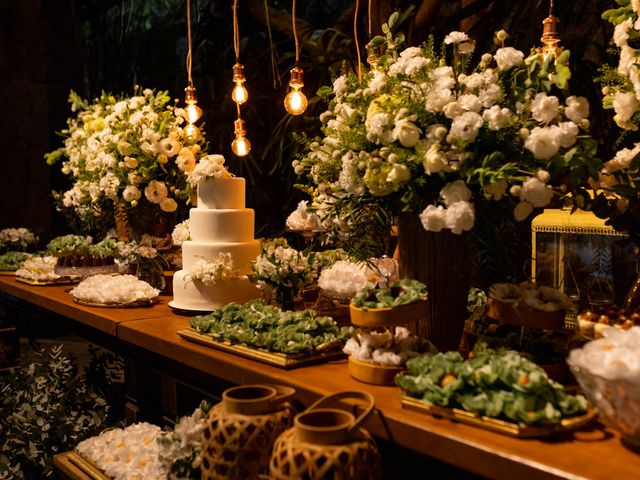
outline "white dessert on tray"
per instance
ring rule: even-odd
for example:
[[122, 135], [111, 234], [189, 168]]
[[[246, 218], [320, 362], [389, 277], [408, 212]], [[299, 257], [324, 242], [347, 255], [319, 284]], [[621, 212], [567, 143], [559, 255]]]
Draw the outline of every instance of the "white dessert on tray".
[[46, 284], [61, 281], [69, 277], [63, 277], [53, 272], [57, 262], [56, 256], [36, 256], [25, 260], [15, 274], [17, 278], [29, 282]]
[[76, 302], [98, 306], [127, 306], [149, 304], [153, 302], [159, 295], [161, 291], [152, 287], [147, 283], [132, 275], [106, 275], [102, 274], [89, 277], [82, 281], [74, 288], [70, 292]]

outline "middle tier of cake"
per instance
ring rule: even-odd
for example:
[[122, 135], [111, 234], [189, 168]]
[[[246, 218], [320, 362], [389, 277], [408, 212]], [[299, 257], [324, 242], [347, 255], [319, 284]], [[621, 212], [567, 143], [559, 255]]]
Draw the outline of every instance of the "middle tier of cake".
[[239, 275], [247, 275], [252, 273], [251, 262], [255, 261], [257, 256], [261, 253], [260, 240], [250, 240], [243, 242], [228, 242], [210, 241], [206, 242], [200, 241], [187, 241], [183, 242], [182, 247], [183, 269], [189, 271], [194, 264], [200, 259], [212, 261], [216, 259], [222, 253], [230, 253], [234, 262], [234, 266], [238, 271]]
[[198, 242], [249, 242], [254, 240], [254, 223], [255, 215], [253, 209], [216, 209], [194, 208], [190, 210], [190, 235], [192, 240]]

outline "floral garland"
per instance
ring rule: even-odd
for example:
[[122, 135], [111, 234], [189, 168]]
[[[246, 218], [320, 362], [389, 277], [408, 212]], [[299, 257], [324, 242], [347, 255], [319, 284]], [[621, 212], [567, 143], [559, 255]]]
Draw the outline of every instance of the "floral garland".
[[[313, 206], [322, 216], [331, 217], [337, 237], [347, 249], [362, 235], [403, 212], [422, 212], [421, 220], [425, 229], [431, 231], [448, 229], [458, 234], [474, 227], [480, 204], [487, 202], [508, 202], [518, 220], [526, 218], [534, 209], [546, 206], [554, 197], [585, 185], [589, 176], [596, 177], [600, 161], [594, 158], [595, 142], [581, 131], [589, 127], [589, 106], [586, 98], [573, 96], [564, 100], [552, 91], [556, 85], [565, 89], [570, 73], [567, 65], [569, 52], [547, 59], [539, 52], [527, 57], [521, 52], [504, 44], [508, 34], [502, 31], [496, 34], [496, 42], [501, 46], [494, 55], [485, 53], [476, 67], [470, 71], [467, 67], [475, 45], [463, 32], [451, 32], [445, 39], [443, 52], [436, 54], [432, 39], [420, 47], [411, 47], [399, 52], [388, 33], [387, 51], [373, 71], [365, 75], [362, 84], [354, 74], [338, 76], [332, 88], [324, 87], [318, 92], [329, 101], [329, 109], [321, 115], [324, 137], [312, 140], [305, 158], [293, 162], [294, 170], [306, 180], [305, 190], [313, 197]], [[373, 40], [385, 44], [384, 39]]]
[[132, 209], [145, 203], [164, 212], [176, 211], [179, 202], [186, 202], [189, 197], [185, 175], [195, 169], [197, 159], [203, 157], [204, 137], [192, 138], [187, 136], [184, 129], [186, 112], [182, 109], [169, 105], [170, 99], [167, 93], [136, 87], [132, 97], [116, 97], [105, 92], [91, 104], [72, 91], [69, 98], [75, 116], [68, 119], [68, 128], [61, 133], [65, 136], [64, 146], [46, 155], [47, 164], [53, 165], [62, 159], [62, 172], [71, 177], [73, 184], [72, 188], [63, 193], [54, 193], [60, 209], [70, 209], [82, 219], [91, 220], [112, 212], [114, 204], [123, 201]]

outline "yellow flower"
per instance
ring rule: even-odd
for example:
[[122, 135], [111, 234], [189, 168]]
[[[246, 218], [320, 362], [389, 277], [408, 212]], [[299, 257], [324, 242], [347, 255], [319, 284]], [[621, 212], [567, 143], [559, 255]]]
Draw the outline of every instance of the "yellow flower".
[[156, 180], [151, 180], [144, 191], [146, 199], [152, 203], [160, 204], [167, 196], [167, 188], [164, 182], [160, 182]]
[[162, 211], [169, 212], [174, 212], [177, 208], [177, 202], [173, 199], [168, 197], [163, 199], [160, 203], [160, 207]]
[[125, 164], [128, 168], [133, 169], [137, 167], [138, 165], [138, 160], [129, 156], [126, 156], [124, 159]]

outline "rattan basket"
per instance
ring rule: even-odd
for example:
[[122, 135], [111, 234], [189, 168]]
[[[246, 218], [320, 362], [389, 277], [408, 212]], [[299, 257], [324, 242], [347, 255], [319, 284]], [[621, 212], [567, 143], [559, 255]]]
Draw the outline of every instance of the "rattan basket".
[[[292, 425], [295, 411], [286, 400], [292, 396], [294, 390], [287, 387], [267, 386], [244, 386], [226, 390], [223, 395], [223, 401], [211, 410], [203, 436], [201, 447], [202, 462], [201, 466], [202, 480], [211, 479], [246, 480], [258, 478], [267, 474], [273, 445], [280, 434]], [[230, 401], [229, 392], [239, 394], [234, 401]], [[270, 395], [268, 388], [277, 393]]]
[[[340, 392], [321, 399], [304, 412], [296, 416], [294, 427], [284, 432], [277, 440], [272, 453], [269, 471], [269, 480], [297, 480], [301, 479], [312, 480], [330, 479], [339, 480], [375, 480], [380, 478], [380, 466], [378, 449], [371, 435], [359, 426], [373, 410], [373, 399], [369, 394], [362, 392]], [[323, 404], [343, 398], [358, 398], [367, 400], [370, 404], [357, 419], [350, 413], [340, 409], [328, 408], [318, 408]]]

